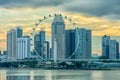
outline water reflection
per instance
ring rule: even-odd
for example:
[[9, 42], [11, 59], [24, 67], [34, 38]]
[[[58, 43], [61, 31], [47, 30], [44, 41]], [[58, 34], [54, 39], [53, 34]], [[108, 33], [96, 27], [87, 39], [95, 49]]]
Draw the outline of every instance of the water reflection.
[[[53, 80], [53, 76], [52, 71], [48, 70], [50, 71], [40, 70], [7, 70], [6, 73], [3, 74], [7, 75], [5, 77], [4, 75], [5, 79], [1, 78], [3, 79], [0, 79], [1, 80]], [[1, 73], [0, 76], [3, 77], [3, 75]], [[4, 70], [4, 72], [5, 72], [5, 71]]]
[[30, 76], [7, 76], [7, 80], [30, 80]]
[[0, 70], [0, 80], [6, 80], [6, 70]]
[[119, 80], [120, 78], [120, 72], [119, 70], [107, 71], [95, 71], [79, 70], [0, 70], [0, 80], [112, 80], [116, 79], [114, 80]]
[[27, 71], [23, 72], [25, 71], [21, 70], [23, 71], [19, 70], [7, 70], [6, 75], [6, 80], [30, 80], [29, 72]]
[[104, 80], [104, 73], [101, 71], [95, 71], [91, 73], [91, 76], [92, 80]]

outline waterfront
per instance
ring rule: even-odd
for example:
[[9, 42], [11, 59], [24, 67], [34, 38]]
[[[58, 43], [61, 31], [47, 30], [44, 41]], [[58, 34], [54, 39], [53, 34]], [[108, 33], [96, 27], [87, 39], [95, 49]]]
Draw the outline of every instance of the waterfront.
[[12, 70], [6, 70], [2, 69], [4, 70], [0, 70], [0, 80], [119, 80], [120, 78], [120, 70], [41, 70], [37, 69], [29, 70], [18, 69]]

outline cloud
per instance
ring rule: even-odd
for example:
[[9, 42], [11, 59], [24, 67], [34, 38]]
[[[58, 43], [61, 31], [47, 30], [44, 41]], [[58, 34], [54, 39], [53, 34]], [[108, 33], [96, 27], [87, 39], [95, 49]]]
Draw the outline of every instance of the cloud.
[[21, 8], [30, 7], [35, 8], [45, 6], [43, 7], [47, 6], [45, 7], [50, 6], [57, 6], [64, 3], [64, 0], [0, 0], [0, 7], [5, 8]]
[[64, 10], [62, 11], [69, 12], [78, 13], [89, 16], [101, 17], [109, 19], [115, 19], [119, 20], [120, 19], [119, 14], [120, 16], [120, 0], [0, 0], [0, 7], [8, 9], [15, 8], [38, 8], [45, 7], [49, 8], [49, 6], [53, 7], [54, 8], [58, 7], [59, 9], [60, 10]]
[[68, 3], [69, 4], [64, 4], [63, 9], [63, 10], [75, 13], [80, 13], [84, 15], [91, 16], [100, 17], [111, 18], [113, 19], [116, 18], [114, 19], [119, 18], [120, 20], [120, 17], [117, 16], [120, 15], [120, 7], [119, 3], [120, 5], [120, 0], [74, 0]]
[[7, 40], [5, 39], [0, 39], [0, 42], [5, 42]]

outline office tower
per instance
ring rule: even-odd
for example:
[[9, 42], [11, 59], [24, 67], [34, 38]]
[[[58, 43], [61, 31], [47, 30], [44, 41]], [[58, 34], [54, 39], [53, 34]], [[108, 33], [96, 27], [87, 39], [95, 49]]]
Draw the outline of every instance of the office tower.
[[65, 24], [61, 14], [55, 14], [54, 21], [53, 19], [52, 26], [52, 58], [56, 63], [57, 60], [61, 60], [65, 59]]
[[109, 57], [109, 48], [110, 40], [110, 36], [105, 35], [103, 36], [102, 37], [102, 56], [108, 59]]
[[66, 49], [66, 55], [65, 53], [66, 57], [66, 58], [73, 59], [75, 58], [74, 55], [71, 57], [70, 57], [73, 53], [75, 50], [75, 30], [67, 30], [65, 31], [65, 35], [66, 41], [65, 39]]
[[39, 32], [40, 38], [40, 51], [41, 57], [45, 58], [44, 54], [43, 53], [43, 45], [45, 41], [45, 37], [46, 35], [44, 30], [43, 30]]
[[19, 25], [16, 30], [17, 30], [17, 38], [21, 38], [23, 34], [23, 31], [20, 27]]
[[90, 59], [91, 58], [92, 48], [92, 35], [91, 30], [86, 30], [86, 59]]
[[31, 57], [30, 56], [30, 46], [31, 48], [30, 44], [30, 40], [29, 36], [25, 36], [21, 38], [18, 38], [17, 41], [17, 59], [23, 59]]
[[91, 57], [91, 30], [89, 30], [82, 28], [78, 28], [76, 29], [75, 40], [75, 49], [77, 49], [75, 56], [75, 59], [90, 59]]
[[45, 41], [45, 31], [40, 31], [38, 35], [37, 33], [34, 37], [34, 47], [37, 53], [42, 57], [44, 57], [43, 52], [43, 44]]
[[115, 40], [110, 40], [109, 49], [109, 59], [119, 59], [119, 43]]
[[47, 41], [46, 40], [43, 44], [43, 50], [44, 58], [46, 59], [50, 59], [50, 55], [49, 50], [50, 49], [49, 46], [49, 42]]
[[36, 52], [40, 55], [41, 55], [40, 52], [41, 47], [39, 46], [41, 45], [40, 40], [40, 35], [38, 34], [37, 33], [34, 37], [34, 48], [36, 51], [34, 52]]
[[8, 60], [10, 61], [13, 60], [11, 61], [16, 60], [17, 56], [16, 54], [17, 52], [16, 39], [17, 41], [17, 31], [14, 29], [12, 29], [8, 31], [7, 34], [7, 46], [8, 56]]
[[117, 40], [116, 46], [118, 47], [116, 47], [117, 59], [120, 59], [119, 56], [119, 42]]
[[41, 31], [39, 32], [40, 38], [40, 42], [43, 43], [45, 42], [45, 35], [46, 37], [45, 31]]

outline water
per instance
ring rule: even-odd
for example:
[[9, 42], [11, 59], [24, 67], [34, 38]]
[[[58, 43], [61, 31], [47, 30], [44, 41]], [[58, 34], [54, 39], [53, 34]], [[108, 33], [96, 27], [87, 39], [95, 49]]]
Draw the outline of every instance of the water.
[[0, 70], [0, 80], [120, 80], [120, 70], [106, 70], [105, 71], [103, 70], [99, 71], [95, 70], [97, 71], [93, 70], [95, 71], [90, 70], [86, 71], [88, 70], [22, 70], [18, 69], [20, 70]]

